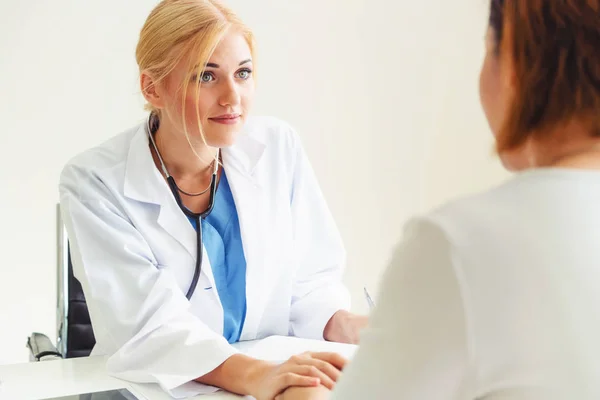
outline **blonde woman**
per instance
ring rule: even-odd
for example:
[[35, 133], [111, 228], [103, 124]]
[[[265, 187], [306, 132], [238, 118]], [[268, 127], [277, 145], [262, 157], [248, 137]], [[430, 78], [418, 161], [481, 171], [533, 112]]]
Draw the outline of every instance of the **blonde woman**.
[[97, 341], [92, 354], [109, 355], [108, 368], [114, 375], [136, 382], [156, 382], [174, 395], [193, 394], [215, 389], [194, 382], [268, 400], [290, 386], [322, 385], [332, 387], [345, 361], [332, 354], [301, 355], [277, 366], [239, 355], [230, 343], [279, 334], [354, 343], [367, 318], [349, 314], [349, 296], [341, 281], [345, 255], [339, 235], [298, 138], [291, 127], [276, 119], [249, 117], [254, 93], [254, 40], [251, 32], [229, 9], [216, 0], [164, 0], [151, 12], [140, 34], [136, 55], [140, 71], [140, 84], [150, 114], [147, 121], [72, 159], [63, 171], [60, 184], [61, 206], [70, 241], [75, 276], [82, 284]]

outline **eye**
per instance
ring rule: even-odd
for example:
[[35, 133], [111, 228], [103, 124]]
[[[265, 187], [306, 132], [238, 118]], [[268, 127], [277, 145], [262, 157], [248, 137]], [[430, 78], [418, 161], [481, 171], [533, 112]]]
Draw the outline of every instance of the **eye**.
[[245, 80], [249, 79], [252, 73], [252, 70], [251, 70], [247, 68], [240, 70], [237, 74], [237, 75], [240, 79]]
[[215, 79], [213, 74], [210, 72], [204, 72], [202, 76], [201, 77], [201, 82], [203, 83], [207, 83], [211, 82]]
[[[209, 83], [213, 81], [214, 81], [215, 78], [213, 73], [211, 72], [205, 72], [201, 75], [199, 83]], [[194, 82], [198, 81], [198, 79], [196, 75], [195, 74], [192, 78]]]

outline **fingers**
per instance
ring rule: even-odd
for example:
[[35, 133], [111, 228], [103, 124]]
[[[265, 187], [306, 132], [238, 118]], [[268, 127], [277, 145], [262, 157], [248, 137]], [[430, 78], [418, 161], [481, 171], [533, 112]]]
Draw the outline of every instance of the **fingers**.
[[311, 359], [306, 360], [304, 365], [309, 366], [316, 369], [325, 375], [329, 379], [325, 379], [319, 375], [319, 377], [322, 381], [322, 384], [330, 389], [333, 387], [329, 387], [327, 381], [330, 380], [332, 385], [340, 378], [341, 372], [335, 367], [328, 362], [317, 359]]
[[279, 395], [286, 389], [293, 386], [310, 387], [319, 386], [321, 383], [320, 379], [314, 375], [298, 373], [290, 371], [279, 375], [278, 380], [278, 389], [277, 391]]
[[[298, 373], [308, 374], [319, 378], [322, 385], [331, 390], [339, 378], [341, 373], [340, 370], [344, 367], [347, 362], [347, 360], [338, 354], [334, 353], [324, 352], [322, 353], [305, 353], [291, 357], [288, 363], [299, 365], [312, 367], [308, 369], [304, 368]], [[293, 371], [296, 372], [295, 368]]]
[[340, 370], [346, 365], [347, 360], [338, 354], [334, 353], [323, 352], [321, 353], [305, 353], [293, 356], [283, 365], [281, 385], [288, 387], [293, 386], [314, 386], [315, 378], [317, 381], [316, 386], [321, 385], [332, 391], [341, 374]]
[[309, 357], [316, 359], [321, 360], [330, 364], [339, 370], [342, 370], [348, 362], [348, 360], [342, 356], [337, 353], [325, 352], [316, 352], [314, 353], [308, 353]]
[[[325, 386], [328, 390], [333, 390], [337, 378], [334, 379], [322, 370], [317, 367], [313, 365], [299, 365], [294, 368], [297, 373], [308, 376], [311, 376], [319, 379], [321, 385]], [[331, 365], [329, 366], [335, 370]], [[336, 370], [338, 373], [340, 372]]]

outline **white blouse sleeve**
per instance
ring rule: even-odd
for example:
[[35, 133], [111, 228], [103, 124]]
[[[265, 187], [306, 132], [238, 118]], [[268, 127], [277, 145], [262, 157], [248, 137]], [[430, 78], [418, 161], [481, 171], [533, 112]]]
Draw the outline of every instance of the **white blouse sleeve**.
[[473, 390], [469, 369], [470, 359], [466, 311], [459, 277], [456, 272], [452, 249], [446, 237], [440, 228], [429, 222], [418, 220], [409, 225], [404, 239], [395, 252], [392, 261], [383, 277], [380, 295], [370, 320], [370, 327], [366, 329], [361, 339], [361, 345], [354, 358], [344, 373], [331, 397], [336, 400], [383, 399], [469, 399]]

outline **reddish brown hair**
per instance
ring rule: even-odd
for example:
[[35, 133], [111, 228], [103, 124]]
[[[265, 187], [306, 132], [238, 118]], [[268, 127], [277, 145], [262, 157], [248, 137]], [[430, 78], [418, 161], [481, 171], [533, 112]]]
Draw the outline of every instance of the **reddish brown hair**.
[[490, 26], [494, 31], [497, 42], [498, 54], [502, 62], [509, 62], [513, 65], [515, 74], [515, 92], [502, 128], [498, 135], [498, 151], [516, 149], [533, 135], [539, 135], [548, 128], [567, 123], [575, 119], [583, 123], [592, 136], [600, 136], [600, 0], [491, 0]]

